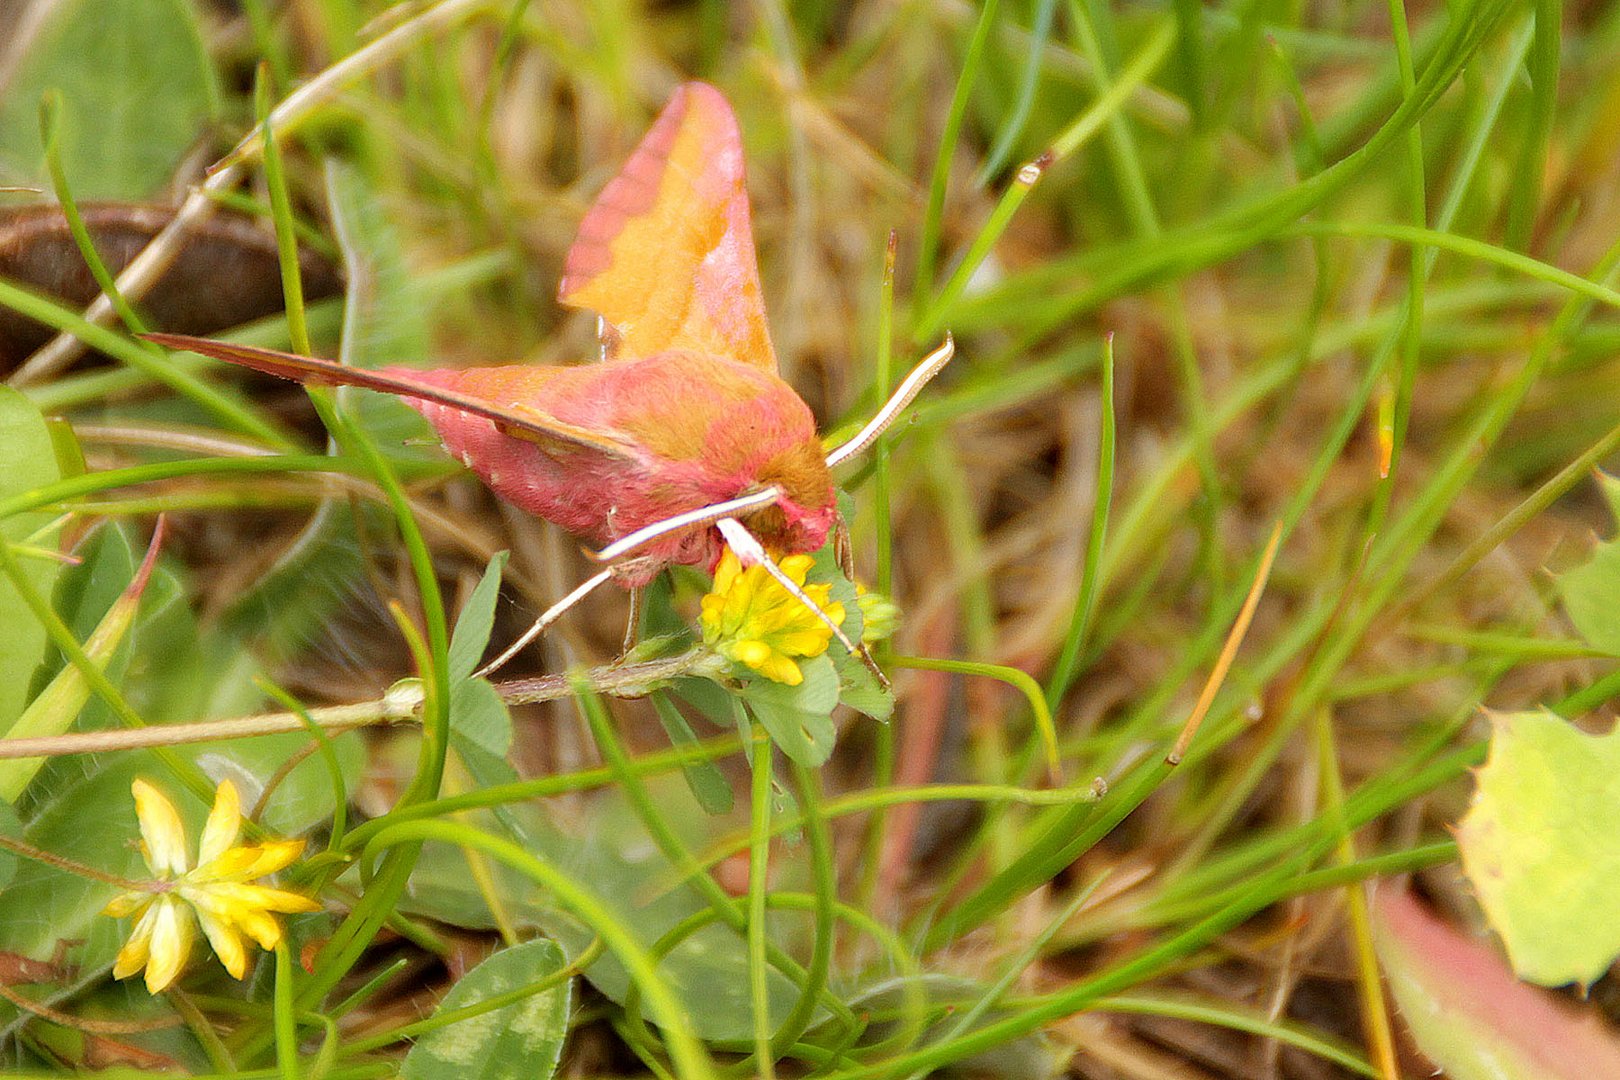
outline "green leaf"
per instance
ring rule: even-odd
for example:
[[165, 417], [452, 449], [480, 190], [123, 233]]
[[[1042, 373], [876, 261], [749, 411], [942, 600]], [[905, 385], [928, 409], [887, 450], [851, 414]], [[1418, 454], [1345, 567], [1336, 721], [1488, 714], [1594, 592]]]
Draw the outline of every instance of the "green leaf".
[[1567, 572], [1558, 580], [1566, 611], [1581, 636], [1595, 648], [1614, 655], [1620, 655], [1620, 541], [1600, 543], [1587, 562]]
[[[293, 732], [225, 743], [200, 744], [194, 759], [211, 779], [231, 778], [240, 788], [245, 803], [256, 803], [269, 780], [296, 754], [305, 754], [313, 738], [305, 732]], [[330, 822], [336, 804], [331, 775], [317, 750], [298, 762], [274, 790], [259, 821], [270, 831], [279, 835], [295, 836]], [[346, 801], [356, 790], [365, 761], [365, 747], [359, 732], [346, 732], [330, 739], [344, 787], [343, 797]]]
[[[138, 836], [130, 784], [137, 775], [159, 781], [178, 807], [194, 842], [206, 809], [198, 800], [169, 783], [151, 751], [143, 750], [114, 755], [60, 759], [28, 789], [32, 806], [24, 816], [24, 837], [29, 845], [115, 875], [138, 878], [146, 872], [135, 843]], [[13, 880], [0, 893], [0, 951], [43, 961], [58, 961], [77, 974], [53, 989], [61, 995], [101, 980], [130, 928], [128, 922], [101, 916], [100, 911], [117, 891], [113, 886], [31, 860], [18, 860]], [[5, 1025], [2, 1036], [19, 1020], [9, 1004], [0, 1008]]]
[[[465, 678], [452, 685], [450, 710], [451, 744], [457, 757], [478, 786], [487, 787], [515, 781], [520, 777], [508, 758], [513, 737], [513, 726], [508, 707], [488, 680]], [[513, 839], [528, 846], [529, 835], [521, 819], [511, 807], [499, 806], [492, 809], [492, 815], [503, 830]]]
[[503, 569], [510, 553], [501, 550], [492, 557], [483, 575], [458, 616], [450, 644], [448, 656], [450, 678], [453, 683], [467, 679], [477, 667], [487, 646], [493, 624]]
[[221, 621], [221, 630], [230, 637], [255, 642], [257, 648], [277, 660], [291, 660], [324, 636], [329, 623], [367, 578], [361, 539], [366, 530], [382, 527], [385, 515], [374, 507], [334, 500], [321, 504], [297, 536], [285, 546], [271, 566], [255, 578], [230, 605]]
[[677, 697], [696, 710], [708, 722], [720, 730], [732, 729], [736, 720], [733, 696], [729, 690], [710, 679], [684, 675], [672, 681], [671, 688]]
[[[536, 804], [510, 806], [532, 850], [562, 873], [591, 887], [613, 917], [648, 949], [681, 921], [710, 906], [693, 887], [674, 884], [674, 871], [623, 797], [611, 788], [590, 804], [589, 814], [566, 813], [566, 829], [554, 823]], [[742, 935], [728, 926], [708, 925], [684, 941], [659, 963], [658, 972], [688, 1011], [696, 1037], [708, 1041], [746, 1042], [752, 1035], [746, 943]], [[401, 909], [459, 926], [488, 930], [497, 925], [462, 850], [448, 844], [425, 845]], [[546, 894], [514, 870], [496, 862], [488, 867], [493, 888], [511, 922], [521, 928], [539, 928], [556, 940], [570, 957], [577, 956], [595, 940], [596, 932], [572, 915], [551, 905]], [[631, 982], [620, 960], [609, 951], [583, 973], [601, 994], [623, 1005]], [[698, 814], [673, 814], [669, 819], [690, 850], [702, 850], [718, 836], [707, 830], [714, 820]], [[774, 968], [769, 975], [772, 1027], [780, 1025], [797, 996], [795, 985]], [[659, 806], [685, 798], [675, 777], [648, 777], [649, 792]], [[795, 952], [790, 934], [804, 924], [781, 918], [770, 922], [770, 934], [783, 947]]]
[[1489, 758], [1478, 774], [1475, 798], [1457, 833], [1464, 867], [1491, 925], [1501, 934], [1515, 972], [1527, 980], [1551, 986], [1574, 982], [1589, 984], [1605, 973], [1620, 950], [1620, 922], [1614, 918], [1615, 897], [1620, 895], [1620, 842], [1611, 824], [1620, 819], [1620, 733], [1591, 737], [1548, 711], [1490, 715], [1494, 731]]
[[[689, 788], [701, 807], [712, 816], [729, 813], [734, 807], [734, 791], [713, 761], [699, 761], [684, 766], [683, 771]], [[683, 748], [698, 745], [699, 741], [683, 714], [663, 692], [655, 692], [650, 696], [664, 728], [674, 747]]]
[[[686, 917], [710, 906], [691, 886], [671, 887], [673, 870], [626, 802], [614, 792], [605, 792], [573, 836], [554, 829], [536, 832], [537, 853], [576, 880], [588, 883], [617, 919], [648, 949]], [[687, 938], [659, 963], [658, 972], [691, 1017], [693, 1034], [706, 1041], [743, 1042], [752, 1037], [747, 951], [743, 935], [730, 927], [710, 924]], [[595, 933], [568, 913], [549, 909], [541, 915], [542, 926], [573, 957], [595, 939]], [[630, 980], [619, 960], [610, 951], [584, 972], [594, 986], [615, 1002], [624, 1003]], [[769, 973], [770, 1026], [773, 1030], [781, 1024], [798, 995], [795, 985], [774, 968]], [[706, 847], [703, 830], [714, 822], [702, 815], [690, 814], [668, 818], [692, 851]], [[648, 784], [655, 804], [668, 805], [678, 780], [669, 776]], [[771, 920], [771, 936], [786, 948], [782, 936], [795, 925], [791, 920]]]
[[346, 282], [342, 362], [356, 367], [373, 368], [384, 365], [414, 364], [427, 360], [430, 354], [429, 312], [419, 297], [398, 235], [383, 200], [377, 198], [377, 180], [365, 177], [355, 166], [337, 158], [327, 158], [325, 170], [326, 187], [335, 231], [344, 258]]
[[[148, 589], [136, 633], [136, 661], [123, 689], [150, 723], [172, 723], [239, 715], [262, 710], [265, 700], [252, 681], [260, 664], [233, 636], [213, 630], [203, 634], [187, 601], [191, 587], [161, 564]], [[307, 732], [299, 732], [199, 744], [183, 749], [214, 780], [230, 777], [237, 783], [246, 806], [256, 803], [265, 786], [295, 754], [306, 754], [313, 739]], [[298, 835], [331, 819], [336, 797], [328, 768], [318, 751], [298, 762], [276, 786], [260, 823], [277, 834]], [[366, 754], [361, 732], [347, 732], [330, 740], [343, 779], [345, 800], [355, 791]], [[90, 712], [79, 724], [86, 727]]]
[[[399, 1076], [407, 1080], [545, 1080], [555, 1072], [568, 1026], [572, 982], [566, 980], [551, 988], [508, 1005], [422, 1034], [407, 1055]], [[538, 982], [562, 970], [567, 964], [561, 949], [549, 940], [535, 940], [503, 949], [476, 966], [455, 984], [438, 1007], [438, 1016]]]
[[176, 167], [219, 110], [215, 79], [194, 9], [186, 0], [65, 0], [52, 6], [45, 22], [20, 59], [10, 82], [0, 89], [0, 181], [45, 186], [37, 110], [43, 94], [54, 87], [64, 96], [61, 160], [79, 199], [142, 199], [168, 184]]
[[[73, 726], [92, 697], [91, 686], [79, 666], [64, 663], [47, 684], [33, 699], [7, 732], [7, 737], [26, 738], [61, 735]], [[95, 669], [106, 675], [115, 659], [128, 657], [124, 647], [137, 618], [142, 594], [149, 579], [151, 564], [147, 564], [107, 609], [94, 630], [82, 640], [83, 655]], [[0, 760], [0, 800], [13, 804], [49, 759], [41, 757]], [[117, 563], [118, 547], [115, 543], [112, 562]], [[155, 560], [155, 543], [147, 558]]]
[[[17, 841], [23, 839], [23, 827], [13, 806], [9, 803], [0, 803], [0, 836]], [[0, 850], [0, 891], [9, 885], [16, 873], [18, 861], [17, 856], [7, 850]]]
[[79, 641], [87, 639], [129, 583], [139, 562], [139, 556], [124, 525], [108, 522], [99, 527], [74, 550], [80, 562], [63, 576], [56, 591], [55, 608]]
[[512, 721], [506, 705], [490, 682], [480, 679], [465, 679], [452, 686], [450, 712], [453, 743], [468, 744], [497, 758], [504, 759], [510, 751], [513, 735]]
[[641, 614], [638, 632], [641, 641], [664, 637], [679, 637], [690, 639], [692, 635], [692, 625], [686, 613], [678, 609], [675, 602], [676, 590], [675, 574], [662, 572], [643, 588]]
[[762, 679], [751, 680], [743, 691], [743, 698], [756, 717], [766, 728], [775, 744], [791, 759], [807, 767], [818, 767], [830, 757], [837, 736], [831, 715], [838, 702], [839, 690], [838, 678], [831, 659], [824, 655], [798, 662], [804, 677], [800, 686], [790, 686]]
[[[57, 587], [54, 606], [79, 642], [88, 639], [134, 576], [139, 557], [124, 525], [107, 522], [86, 538], [75, 553], [81, 560], [78, 566], [66, 569]], [[113, 720], [107, 706], [99, 697], [93, 697], [78, 725], [86, 730], [105, 726]], [[137, 635], [132, 633], [107, 667], [106, 672], [116, 685], [121, 679]], [[36, 672], [35, 695], [67, 662], [58, 649], [56, 655]]]
[[[325, 173], [329, 206], [343, 258], [346, 286], [340, 358], [344, 364], [368, 369], [385, 365], [417, 365], [430, 356], [430, 309], [419, 290], [406, 261], [401, 241], [383, 202], [377, 198], [377, 181], [338, 159], [328, 159]], [[389, 456], [401, 460], [430, 460], [439, 458], [438, 441], [426, 419], [394, 395], [340, 390], [340, 394], [363, 427]]]
[[[4, 464], [0, 469], [0, 499], [57, 481], [61, 475], [51, 435], [37, 408], [15, 390], [0, 385], [0, 446], [3, 450]], [[0, 733], [10, 729], [26, 705], [34, 676], [46, 656], [47, 633], [8, 580], [0, 579], [0, 656]], [[29, 513], [16, 515], [0, 523], [0, 542], [52, 546], [57, 533], [48, 514]], [[46, 597], [52, 595], [63, 565], [52, 559], [30, 556], [20, 559], [23, 570], [32, 586]]]
[[893, 712], [895, 701], [892, 692], [883, 688], [870, 671], [858, 658], [844, 656], [837, 665], [837, 672], [840, 684], [839, 703], [876, 720], [887, 721]]

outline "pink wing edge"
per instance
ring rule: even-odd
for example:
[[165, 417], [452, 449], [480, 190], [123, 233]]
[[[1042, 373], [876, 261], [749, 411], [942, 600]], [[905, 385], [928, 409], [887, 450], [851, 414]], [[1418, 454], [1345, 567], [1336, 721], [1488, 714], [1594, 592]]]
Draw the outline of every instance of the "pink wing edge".
[[[698, 109], [709, 121], [704, 133], [716, 169], [699, 179], [710, 180], [714, 189], [697, 193], [704, 202], [717, 208], [725, 219], [725, 234], [718, 250], [724, 256], [715, 265], [700, 267], [691, 288], [712, 319], [743, 353], [758, 353], [763, 344], [764, 367], [774, 371], [777, 365], [764, 312], [742, 298], [747, 293], [762, 299], [747, 194], [741, 135], [734, 111], [723, 93], [711, 84], [697, 80], [681, 83], [619, 172], [604, 188], [581, 221], [576, 239], [569, 249], [558, 291], [560, 304], [590, 310], [589, 306], [573, 299], [574, 293], [612, 266], [611, 244], [628, 222], [654, 207], [671, 150], [691, 109]], [[611, 351], [612, 313], [600, 313], [603, 317], [604, 355]], [[757, 320], [763, 341], [755, 340], [751, 327]]]

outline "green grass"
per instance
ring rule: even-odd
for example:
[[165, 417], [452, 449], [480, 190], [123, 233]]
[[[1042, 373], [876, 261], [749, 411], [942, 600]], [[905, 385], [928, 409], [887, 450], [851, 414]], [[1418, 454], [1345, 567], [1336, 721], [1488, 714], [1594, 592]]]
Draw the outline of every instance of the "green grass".
[[[527, 652], [489, 697], [457, 667], [454, 633], [482, 623], [499, 645], [590, 571], [570, 538], [505, 508], [364, 394], [314, 392], [159, 353], [132, 335], [153, 324], [140, 287], [110, 293], [117, 320], [92, 325], [73, 304], [0, 276], [0, 302], [98, 350], [17, 387], [76, 434], [64, 480], [0, 485], [0, 516], [68, 514], [70, 536], [89, 525], [145, 532], [160, 512], [179, 535], [122, 659], [102, 673], [84, 657], [90, 569], [29, 593], [21, 541], [0, 551], [15, 617], [42, 620], [53, 644], [43, 668], [84, 667], [97, 698], [76, 728], [100, 752], [53, 760], [0, 836], [115, 874], [137, 871], [128, 850], [59, 839], [93, 830], [132, 835], [126, 771], [204, 796], [224, 768], [274, 795], [259, 832], [293, 831], [312, 840], [291, 886], [320, 894], [324, 913], [290, 920], [290, 942], [232, 983], [198, 948], [179, 998], [111, 988], [115, 928], [90, 898], [0, 948], [67, 967], [13, 986], [38, 1012], [0, 1007], [8, 1063], [26, 1073], [84, 1065], [87, 1020], [152, 1021], [118, 1034], [194, 1076], [372, 1076], [394, 1071], [414, 1038], [573, 982], [564, 1064], [591, 1075], [917, 1077], [954, 1065], [982, 1075], [1134, 1075], [1087, 1044], [1088, 1030], [1122, 1061], [1186, 1056], [1213, 1036], [1231, 1061], [1284, 1045], [1279, 1075], [1386, 1076], [1361, 1029], [1376, 967], [1341, 899], [1363, 881], [1414, 874], [1457, 905], [1452, 826], [1465, 804], [1480, 709], [1545, 705], [1580, 720], [1615, 692], [1612, 661], [1577, 639], [1558, 609], [1553, 577], [1609, 530], [1590, 472], [1617, 452], [1618, 243], [1608, 192], [1620, 101], [1609, 89], [1620, 21], [1611, 8], [1466, 0], [1449, 5], [488, 3], [388, 10], [359, 0], [209, 14], [199, 25], [223, 80], [226, 122], [198, 136], [231, 170], [210, 196], [260, 220], [277, 238], [287, 317], [219, 328], [240, 339], [368, 364], [428, 343], [436, 366], [582, 360], [595, 354], [591, 321], [550, 301], [578, 218], [680, 77], [713, 79], [743, 126], [763, 284], [783, 370], [830, 432], [859, 425], [911, 363], [950, 330], [958, 359], [869, 456], [842, 476], [859, 577], [899, 603], [902, 629], [879, 648], [898, 706], [887, 724], [840, 710], [837, 751], [807, 768], [774, 748], [737, 693], [677, 681], [666, 704], [719, 722], [673, 750], [625, 670], [688, 673], [701, 574], [652, 592], [645, 669], [610, 667], [624, 602], [604, 589]], [[346, 704], [374, 731], [331, 737], [293, 722], [256, 758], [248, 736], [233, 743], [122, 750], [117, 729]], [[571, 961], [496, 1000], [423, 1019], [472, 955], [545, 934]], [[85, 106], [69, 92], [47, 98], [37, 177], [68, 210], [70, 256], [106, 287], [117, 273], [77, 210], [58, 144]], [[1279, 528], [1281, 544], [1252, 627], [1179, 764], [1166, 762]], [[304, 303], [299, 239], [357, 269], [346, 312], [332, 301]], [[466, 604], [492, 550], [512, 550], [501, 603], [474, 618]], [[710, 762], [736, 793], [735, 809], [706, 815], [682, 781]], [[358, 193], [380, 211], [340, 232], [331, 203]], [[72, 895], [65, 871], [21, 869], [18, 886]], [[287, 571], [258, 610], [235, 603], [277, 567]]]

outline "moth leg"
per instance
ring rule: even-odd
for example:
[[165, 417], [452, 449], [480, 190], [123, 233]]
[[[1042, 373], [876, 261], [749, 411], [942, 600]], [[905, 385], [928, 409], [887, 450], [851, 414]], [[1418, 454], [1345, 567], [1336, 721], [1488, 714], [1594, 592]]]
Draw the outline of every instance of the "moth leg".
[[541, 614], [525, 633], [497, 657], [475, 672], [473, 677], [484, 678], [499, 669], [561, 616], [586, 596], [613, 576], [612, 568], [598, 572]]
[[[834, 533], [834, 549], [837, 562], [846, 579], [853, 584], [855, 580], [855, 569], [851, 535], [847, 523], [840, 512], [835, 518]], [[889, 683], [868, 646], [864, 640], [856, 646], [856, 654], [866, 668], [875, 675], [881, 685], [888, 689]]]
[[626, 627], [622, 647], [622, 654], [627, 654], [638, 644], [641, 619], [644, 611], [646, 586], [629, 589], [629, 608]]
[[851, 534], [846, 521], [841, 513], [836, 513], [834, 525], [834, 552], [837, 563], [845, 578], [852, 583], [855, 581], [855, 569]]

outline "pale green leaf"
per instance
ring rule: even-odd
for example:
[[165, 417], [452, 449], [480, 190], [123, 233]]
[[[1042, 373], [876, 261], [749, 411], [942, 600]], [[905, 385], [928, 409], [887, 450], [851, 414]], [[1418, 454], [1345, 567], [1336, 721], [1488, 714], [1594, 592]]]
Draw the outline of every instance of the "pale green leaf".
[[892, 692], [883, 688], [870, 671], [858, 658], [847, 657], [838, 666], [838, 675], [840, 683], [839, 703], [876, 720], [887, 721], [893, 712], [895, 701]]
[[[730, 813], [734, 804], [734, 791], [713, 761], [697, 761], [684, 766], [683, 772], [691, 792], [705, 812], [714, 815]], [[679, 749], [697, 746], [699, 741], [685, 717], [663, 692], [655, 692], [650, 696], [664, 728], [673, 746]]]
[[493, 624], [503, 570], [509, 553], [501, 550], [492, 557], [483, 575], [458, 616], [449, 647], [449, 672], [452, 683], [469, 677], [476, 668], [487, 646]]
[[450, 711], [452, 738], [457, 744], [464, 742], [503, 760], [510, 750], [513, 735], [512, 722], [506, 705], [489, 681], [480, 679], [465, 679], [452, 686]]
[[[353, 166], [334, 158], [327, 161], [325, 176], [333, 224], [342, 253], [346, 288], [340, 358], [347, 365], [364, 368], [421, 364], [430, 355], [430, 310], [406, 262], [400, 238], [385, 205], [377, 198], [378, 183]], [[421, 460], [439, 457], [438, 441], [426, 419], [394, 395], [340, 390], [364, 429], [391, 458]]]
[[0, 181], [45, 186], [38, 111], [43, 93], [55, 88], [63, 95], [61, 150], [64, 169], [78, 199], [141, 199], [161, 190], [219, 109], [215, 79], [194, 8], [187, 0], [64, 0], [53, 5], [0, 93]]
[[[424, 1033], [407, 1054], [399, 1075], [405, 1080], [544, 1080], [554, 1074], [568, 1029], [571, 983], [566, 979], [551, 988], [519, 999], [511, 1004]], [[471, 1006], [487, 999], [534, 984], [562, 970], [567, 963], [559, 946], [547, 939], [514, 945], [493, 954], [460, 979], [441, 1002], [436, 1015]]]
[[[9, 803], [0, 803], [0, 836], [20, 841], [23, 837], [22, 825], [13, 806]], [[0, 891], [4, 889], [12, 880], [16, 872], [18, 859], [11, 851], [0, 849]]]
[[839, 690], [838, 678], [831, 659], [824, 655], [799, 662], [804, 681], [796, 687], [761, 679], [751, 681], [743, 692], [744, 699], [752, 712], [769, 733], [774, 743], [791, 759], [808, 767], [820, 766], [830, 757], [837, 735], [831, 716], [838, 702]]
[[[65, 664], [33, 699], [7, 733], [7, 738], [30, 738], [60, 735], [73, 725], [91, 697], [91, 687], [82, 670], [75, 664]], [[148, 579], [149, 565], [107, 609], [97, 626], [82, 642], [85, 657], [95, 669], [104, 673], [118, 654], [136, 620], [141, 594]], [[47, 761], [46, 757], [0, 760], [0, 800], [12, 804]]]
[[686, 676], [673, 680], [671, 686], [672, 692], [715, 727], [723, 730], [731, 728], [735, 722], [734, 698], [730, 691], [710, 679]]
[[1620, 819], [1620, 734], [1589, 736], [1549, 712], [1491, 714], [1494, 731], [1489, 759], [1478, 773], [1475, 798], [1457, 833], [1465, 870], [1492, 925], [1502, 937], [1515, 971], [1523, 978], [1546, 985], [1589, 984], [1605, 973], [1620, 950], [1620, 922], [1614, 918], [1616, 896], [1620, 896], [1620, 836], [1613, 824]]
[[1563, 574], [1559, 581], [1566, 611], [1581, 636], [1595, 648], [1614, 655], [1620, 655], [1620, 542], [1611, 541], [1599, 544], [1588, 561]]
[[[0, 499], [52, 483], [61, 477], [50, 433], [38, 410], [17, 391], [0, 385], [0, 448], [4, 448], [4, 465], [0, 469]], [[46, 654], [46, 631], [7, 579], [0, 579], [0, 656], [0, 733], [11, 729], [29, 699], [32, 681]], [[24, 543], [43, 548], [55, 542], [56, 530], [51, 527], [44, 536], [35, 534], [52, 522], [50, 514], [30, 513], [13, 516], [0, 523], [0, 542]], [[19, 559], [24, 573], [35, 590], [47, 597], [51, 596], [63, 565], [51, 559], [25, 556]]]

